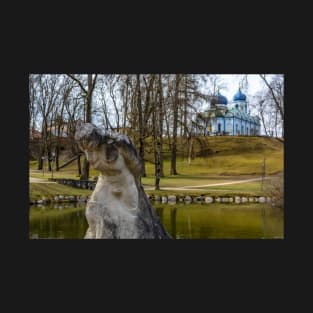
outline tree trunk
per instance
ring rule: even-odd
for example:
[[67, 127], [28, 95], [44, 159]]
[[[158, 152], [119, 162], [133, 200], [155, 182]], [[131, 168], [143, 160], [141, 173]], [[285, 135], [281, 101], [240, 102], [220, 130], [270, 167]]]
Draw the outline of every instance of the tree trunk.
[[59, 171], [59, 160], [60, 148], [58, 143], [55, 150], [55, 167], [56, 171]]
[[159, 154], [160, 156], [159, 146], [159, 142], [158, 125], [157, 125], [159, 122], [156, 117], [156, 110], [153, 110], [152, 119], [152, 127], [153, 131], [152, 135], [153, 145], [154, 154], [155, 174], [155, 190], [160, 190], [160, 161]]
[[[88, 74], [88, 89], [86, 97], [85, 107], [86, 117], [85, 119], [87, 123], [92, 123], [92, 113], [91, 115], [92, 109], [91, 111], [92, 105], [92, 99], [93, 83], [92, 74]], [[85, 156], [84, 161], [82, 175], [82, 179], [84, 180], [88, 180], [89, 178], [89, 163]]]
[[184, 138], [187, 138], [187, 112], [188, 98], [187, 87], [188, 89], [187, 80], [187, 75], [185, 75], [185, 90], [184, 88], [185, 96], [184, 103], [183, 120], [183, 134]]
[[[68, 74], [66, 74], [70, 77], [79, 85], [85, 97], [84, 114], [84, 118], [86, 123], [92, 123], [92, 97], [96, 82], [98, 73], [93, 78], [93, 75], [88, 73], [87, 78], [87, 83], [88, 87], [87, 89], [83, 86], [82, 82], [77, 79], [74, 75]], [[89, 178], [89, 162], [88, 162], [85, 157], [83, 167], [83, 172], [82, 176], [83, 180], [88, 180]]]
[[160, 183], [161, 171], [160, 154], [160, 146], [158, 141], [156, 145], [155, 160], [155, 190], [160, 190]]
[[129, 76], [127, 73], [126, 78], [126, 80], [125, 93], [123, 97], [124, 103], [123, 102], [124, 107], [123, 122], [123, 134], [128, 135], [126, 129], [127, 116], [128, 110], [128, 98], [129, 80]]
[[88, 180], [89, 178], [89, 162], [86, 157], [85, 155], [83, 163], [82, 179], [83, 180]]
[[[262, 103], [260, 103], [260, 111], [261, 119], [264, 129], [266, 137], [267, 135], [268, 137], [268, 134], [265, 123], [263, 111]], [[255, 133], [255, 130], [254, 131]]]
[[277, 139], [277, 113], [278, 113], [276, 109], [275, 114], [275, 136]]
[[137, 102], [139, 129], [139, 154], [142, 160], [143, 164], [143, 171], [142, 176], [145, 177], [146, 177], [145, 163], [144, 156], [145, 152], [144, 133], [143, 117], [142, 110], [141, 94], [140, 79], [140, 74], [137, 74]]
[[191, 158], [192, 154], [193, 140], [191, 135], [188, 141], [188, 165], [191, 165]]
[[42, 170], [43, 166], [43, 159], [42, 158], [43, 154], [41, 153], [39, 154], [38, 163], [38, 168], [36, 169], [41, 170]]
[[179, 108], [178, 101], [179, 101], [178, 97], [179, 89], [180, 75], [176, 74], [175, 90], [175, 94], [173, 104], [173, 139], [171, 153], [171, 167], [170, 174], [173, 175], [177, 175], [176, 165], [177, 141], [177, 132], [178, 112], [178, 106]]
[[[154, 103], [155, 106], [153, 112], [153, 122], [154, 144], [155, 167], [155, 190], [160, 190], [160, 178], [164, 175], [163, 171], [162, 148], [163, 123], [163, 94], [162, 87], [161, 74], [159, 74], [158, 86], [156, 96]], [[156, 114], [157, 109], [159, 110], [159, 115]]]
[[160, 73], [159, 76], [159, 84], [158, 88], [159, 94], [159, 101], [160, 105], [159, 110], [159, 151], [160, 173], [160, 177], [164, 177], [163, 155], [163, 119], [164, 113], [163, 115], [164, 110], [163, 103], [163, 94], [162, 81], [162, 77]]
[[78, 176], [80, 177], [82, 175], [81, 166], [81, 156], [79, 156], [77, 160], [78, 170]]

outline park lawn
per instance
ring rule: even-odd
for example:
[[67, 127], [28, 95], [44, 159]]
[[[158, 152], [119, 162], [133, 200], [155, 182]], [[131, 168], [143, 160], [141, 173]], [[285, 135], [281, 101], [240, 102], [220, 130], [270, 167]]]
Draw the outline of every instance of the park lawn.
[[[175, 175], [177, 176], [167, 176], [160, 178], [160, 184], [161, 188], [174, 187], [187, 187], [185, 188], [193, 187], [198, 188], [197, 186], [201, 186], [200, 188], [209, 188], [207, 187], [202, 187], [205, 185], [212, 184], [225, 183], [233, 181], [241, 181], [247, 179], [256, 178], [260, 178], [260, 176], [253, 175], [253, 176], [249, 175], [241, 176], [201, 176]], [[148, 177], [143, 177], [142, 180], [143, 185], [149, 187], [153, 187], [155, 184], [155, 176], [150, 176]]]
[[37, 200], [42, 198], [43, 196], [47, 198], [52, 198], [57, 195], [72, 196], [90, 195], [92, 192], [92, 190], [80, 189], [60, 184], [48, 183], [30, 183], [29, 186], [29, 196], [30, 200]]
[[[211, 149], [211, 154], [205, 157], [197, 157], [192, 160], [189, 166], [187, 159], [182, 157], [182, 152], [185, 145], [178, 140], [177, 175], [174, 176], [170, 175], [170, 160], [167, 156], [169, 155], [169, 150], [165, 143], [164, 150], [164, 171], [165, 177], [161, 177], [160, 184], [161, 189], [167, 187], [174, 187], [195, 186], [225, 182], [235, 180], [242, 180], [252, 178], [260, 177], [262, 173], [262, 164], [265, 157], [266, 161], [266, 176], [275, 175], [283, 172], [284, 168], [284, 148], [282, 143], [273, 138], [257, 137], [249, 137], [222, 136], [218, 137], [206, 137], [199, 140], [195, 140], [195, 153], [201, 152], [200, 142], [206, 142], [208, 147]], [[242, 193], [253, 194], [258, 192], [260, 186], [260, 182], [252, 182], [240, 184], [220, 186], [204, 187], [198, 187], [203, 190], [182, 191], [187, 194], [195, 193], [200, 194], [211, 192], [219, 194], [224, 193]], [[90, 193], [90, 191], [60, 185], [56, 188], [71, 188], [67, 190], [51, 190], [57, 185], [49, 184], [45, 186], [30, 187], [32, 195], [37, 196], [42, 192], [47, 194], [64, 193], [67, 191], [67, 195], [78, 194]], [[148, 145], [147, 147], [147, 158], [145, 165], [147, 177], [142, 177], [142, 182], [145, 187], [153, 187], [155, 183], [154, 168], [153, 162], [147, 161], [152, 159], [148, 152]], [[53, 171], [54, 178], [60, 178], [79, 179], [77, 171], [77, 165], [75, 162], [58, 171]], [[30, 161], [29, 166], [31, 177], [47, 179], [52, 177], [52, 173], [45, 168], [43, 176], [42, 171], [37, 171], [37, 161]], [[99, 175], [98, 172], [90, 167], [90, 180]], [[171, 192], [167, 190], [156, 192], [162, 194]], [[173, 190], [172, 194], [176, 194], [180, 191]], [[153, 191], [147, 190], [147, 194]]]
[[[53, 178], [62, 178], [75, 179], [79, 179], [80, 177], [79, 178], [77, 171], [77, 167], [74, 165], [72, 165], [65, 169], [61, 169], [58, 171], [53, 170]], [[34, 170], [30, 168], [29, 175], [31, 177], [37, 178], [46, 179], [52, 178], [52, 173], [45, 169], [43, 174], [42, 170], [37, 170], [37, 165]], [[90, 175], [89, 179], [93, 179], [93, 177], [98, 176], [98, 171], [95, 170], [91, 168], [89, 173]]]
[[[176, 167], [178, 174], [191, 176], [198, 175], [202, 176], [235, 175], [262, 175], [262, 167], [263, 159], [266, 158], [266, 174], [271, 175], [283, 171], [283, 151], [266, 152], [262, 154], [255, 152], [231, 155], [217, 155], [205, 157], [199, 157], [193, 160], [189, 166], [187, 162], [180, 158], [177, 161]], [[154, 175], [154, 164], [146, 161], [146, 172], [148, 176]], [[165, 176], [170, 175], [170, 160], [164, 160], [164, 172]]]
[[[184, 196], [188, 195], [193, 196], [207, 195], [216, 196], [220, 195], [229, 196], [237, 196], [235, 195], [246, 196], [252, 195], [254, 196], [261, 195], [259, 182], [248, 183], [235, 185], [220, 186], [201, 188], [201, 190], [161, 190], [157, 191], [153, 190], [146, 190], [146, 193], [150, 196], [154, 195], [165, 196], [171, 195]], [[92, 190], [80, 189], [60, 184], [44, 183], [29, 183], [29, 197], [31, 201], [38, 200], [44, 197], [50, 199], [57, 195], [74, 195], [72, 196], [90, 195], [92, 192]]]
[[257, 182], [253, 182], [241, 183], [232, 185], [216, 186], [202, 188], [204, 189], [209, 193], [213, 193], [220, 194], [218, 193], [225, 194], [232, 194], [237, 195], [242, 193], [254, 195], [263, 195], [264, 193], [261, 189], [261, 182], [259, 181], [255, 181]]

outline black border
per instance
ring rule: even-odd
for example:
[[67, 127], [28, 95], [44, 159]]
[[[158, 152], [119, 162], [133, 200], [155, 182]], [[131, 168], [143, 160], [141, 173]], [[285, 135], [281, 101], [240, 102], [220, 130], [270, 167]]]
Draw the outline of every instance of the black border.
[[[292, 67], [288, 36], [283, 32], [279, 38], [269, 35], [273, 30], [269, 27], [257, 28], [253, 34], [243, 33], [241, 27], [250, 27], [244, 24], [234, 31], [230, 25], [227, 33], [220, 29], [221, 19], [214, 20], [210, 19], [212, 13], [201, 26], [207, 31], [200, 32], [198, 28], [187, 31], [186, 20], [180, 21], [168, 28], [164, 26], [162, 34], [157, 33], [157, 24], [153, 28], [154, 32], [144, 33], [139, 29], [145, 25], [152, 26], [147, 21], [133, 25], [130, 20], [120, 31], [112, 33], [112, 24], [103, 26], [96, 24], [102, 30], [90, 37], [90, 28], [86, 27], [85, 31], [66, 28], [61, 29], [50, 26], [43, 38], [38, 35], [34, 38], [22, 32], [19, 37], [15, 38], [16, 46], [10, 51], [6, 91], [5, 110], [6, 124], [3, 134], [5, 138], [4, 150], [5, 164], [14, 164], [14, 169], [5, 166], [5, 184], [9, 186], [8, 201], [3, 208], [10, 214], [4, 223], [3, 238], [9, 242], [9, 251], [17, 250], [17, 260], [23, 259], [28, 268], [24, 271], [49, 271], [53, 268], [62, 269], [73, 282], [77, 282], [75, 271], [88, 272], [91, 280], [104, 276], [109, 272], [114, 272], [131, 279], [138, 279], [137, 275], [144, 273], [140, 278], [145, 279], [150, 276], [149, 284], [160, 275], [168, 284], [172, 274], [202, 280], [207, 284], [212, 277], [217, 281], [220, 274], [227, 274], [239, 284], [242, 277], [248, 278], [253, 273], [260, 282], [264, 281], [260, 273], [265, 271], [277, 278], [279, 286], [282, 282], [283, 272], [288, 266], [288, 259], [299, 245], [296, 239], [297, 232], [303, 234], [295, 224], [297, 203], [296, 187], [294, 181], [297, 170], [293, 166], [293, 158], [290, 154], [299, 134], [293, 122], [299, 118], [297, 93], [293, 92], [293, 87], [297, 82], [297, 73]], [[28, 240], [28, 115], [27, 111], [28, 93], [28, 73], [94, 73], [206, 73], [225, 74], [284, 73], [286, 78], [285, 161], [285, 177], [286, 191], [285, 240], [201, 240], [179, 241], [124, 241]], [[11, 262], [16, 269], [18, 262]], [[70, 263], [70, 268], [62, 266]], [[184, 281], [180, 278], [175, 283]]]

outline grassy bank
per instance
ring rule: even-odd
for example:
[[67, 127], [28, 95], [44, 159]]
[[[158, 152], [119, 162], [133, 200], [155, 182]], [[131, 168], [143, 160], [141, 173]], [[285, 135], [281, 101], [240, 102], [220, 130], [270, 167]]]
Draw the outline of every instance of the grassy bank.
[[[160, 191], [152, 190], [146, 190], [147, 195], [152, 196], [158, 195], [159, 196], [163, 196], [176, 195], [177, 197], [192, 196], [214, 196], [212, 197], [221, 196], [229, 197], [240, 196], [257, 196], [264, 195], [264, 193], [260, 191], [259, 183], [246, 183], [248, 184], [229, 185], [227, 190], [220, 185], [220, 188], [216, 187], [207, 188], [202, 190], [193, 189], [195, 190], [158, 190]], [[88, 196], [92, 194], [92, 190], [80, 189], [59, 184], [43, 183], [31, 183], [29, 190], [29, 197], [30, 201], [40, 200], [44, 197], [48, 199], [52, 199], [56, 196], [60, 195], [67, 196], [81, 196], [83, 195]]]
[[92, 190], [78, 189], [79, 188], [70, 187], [65, 185], [48, 183], [30, 183], [29, 186], [29, 196], [30, 200], [38, 200], [42, 198], [43, 197], [45, 197], [49, 199], [55, 197], [53, 196], [62, 195], [73, 196], [90, 195], [92, 192]]
[[[227, 137], [220, 136], [216, 137], [201, 137], [194, 139], [193, 148], [193, 153], [194, 157], [191, 161], [191, 164], [188, 164], [186, 152], [186, 143], [182, 138], [178, 138], [178, 148], [177, 169], [178, 175], [170, 176], [170, 153], [169, 146], [166, 140], [164, 142], [164, 172], [165, 176], [161, 178], [160, 185], [162, 191], [147, 190], [154, 187], [155, 180], [153, 160], [150, 137], [146, 141], [146, 160], [145, 164], [147, 176], [142, 178], [142, 182], [148, 194], [168, 195], [182, 193], [188, 195], [196, 195], [207, 194], [218, 195], [222, 194], [233, 195], [260, 195], [261, 187], [260, 182], [256, 182], [239, 183], [235, 185], [213, 186], [202, 187], [203, 185], [214, 184], [260, 177], [262, 172], [262, 163], [264, 158], [266, 158], [266, 176], [275, 175], [283, 172], [284, 168], [284, 147], [282, 143], [274, 138], [256, 137]], [[33, 199], [43, 196], [52, 196], [57, 194], [76, 195], [87, 195], [93, 192], [89, 190], [77, 189], [66, 186], [51, 184], [31, 184], [30, 186], [30, 197]], [[53, 173], [53, 178], [60, 178], [79, 179], [77, 172], [77, 164], [74, 162], [67, 167]], [[37, 161], [31, 161], [29, 165], [31, 177], [47, 179], [52, 177], [51, 172], [47, 172], [47, 167], [44, 172], [36, 170], [37, 166]], [[98, 172], [90, 168], [90, 179], [98, 175]], [[180, 187], [188, 188], [191, 186], [192, 190], [177, 191], [175, 188]], [[164, 190], [164, 188], [173, 188], [172, 190]]]

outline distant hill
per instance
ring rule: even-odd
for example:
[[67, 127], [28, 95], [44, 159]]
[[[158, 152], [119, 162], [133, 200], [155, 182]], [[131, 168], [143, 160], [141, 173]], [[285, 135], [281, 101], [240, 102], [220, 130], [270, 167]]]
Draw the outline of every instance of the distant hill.
[[275, 138], [268, 137], [232, 136], [217, 136], [213, 137], [201, 137], [196, 140], [195, 150], [197, 155], [221, 153], [219, 154], [223, 155], [236, 154], [240, 154], [250, 152], [262, 152], [279, 151], [283, 149], [283, 143]]
[[[189, 149], [188, 142], [182, 138], [178, 138], [177, 149], [177, 168], [179, 173], [183, 175], [260, 175], [262, 170], [262, 165], [263, 159], [266, 158], [266, 174], [272, 174], [281, 173], [284, 169], [284, 142], [275, 138], [268, 137], [236, 136], [215, 136], [213, 137], [198, 137], [193, 139], [191, 164], [188, 163], [188, 153]], [[147, 173], [149, 175], [154, 175], [154, 158], [151, 138], [146, 138], [145, 156]], [[167, 138], [163, 137], [163, 153], [165, 174], [169, 176], [170, 160], [171, 154]], [[61, 152], [60, 165], [67, 161], [72, 157], [69, 149], [69, 145], [65, 144]], [[75, 162], [60, 171], [60, 173], [70, 171], [76, 171], [77, 164]], [[36, 169], [37, 163], [35, 160], [29, 163], [31, 168]], [[34, 152], [33, 155], [36, 155], [34, 145], [30, 145], [30, 149]], [[96, 172], [92, 171], [92, 175], [96, 175]]]
[[[265, 157], [266, 161], [266, 174], [275, 174], [284, 171], [284, 145], [283, 141], [271, 137], [253, 136], [215, 136], [213, 137], [198, 137], [193, 139], [192, 150], [192, 157], [191, 166], [186, 167], [188, 154], [188, 143], [183, 138], [178, 138], [177, 151], [178, 158], [177, 165], [181, 173], [192, 174], [205, 173], [213, 175], [257, 175], [261, 174], [262, 169], [261, 165]], [[148, 138], [147, 142], [146, 155], [146, 163], [153, 163], [153, 156]], [[170, 152], [167, 140], [164, 140], [164, 159], [167, 164], [170, 160]]]
[[[216, 136], [208, 137], [200, 136], [193, 139], [192, 147], [193, 155], [197, 157], [203, 157], [218, 154], [222, 155], [239, 154], [253, 152], [270, 152], [281, 151], [284, 146], [283, 141], [280, 139], [270, 137], [254, 136], [256, 137], [248, 136]], [[183, 138], [178, 138], [177, 143], [177, 152], [178, 156], [183, 157], [188, 154], [188, 142]], [[153, 159], [152, 150], [151, 138], [146, 139], [146, 152], [148, 161]], [[168, 140], [164, 137], [163, 146], [163, 150], [165, 158], [170, 156], [170, 150]]]

